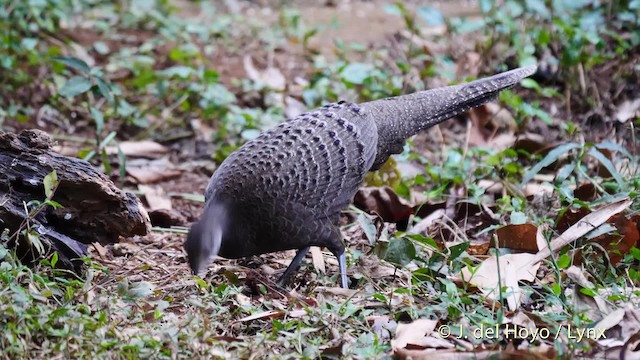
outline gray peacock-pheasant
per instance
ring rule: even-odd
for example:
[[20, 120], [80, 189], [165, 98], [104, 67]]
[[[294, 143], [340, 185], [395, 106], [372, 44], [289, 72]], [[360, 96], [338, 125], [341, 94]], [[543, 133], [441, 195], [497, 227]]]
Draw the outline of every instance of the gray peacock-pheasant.
[[503, 90], [513, 86], [536, 71], [535, 65], [509, 71], [464, 84], [423, 91], [412, 94], [358, 104], [341, 101], [302, 114], [266, 131], [231, 154], [214, 173], [205, 192], [206, 203], [200, 219], [191, 226], [185, 245], [192, 272], [199, 274], [206, 270], [214, 257], [237, 258], [292, 249], [299, 251], [278, 281], [283, 282], [299, 265], [311, 246], [326, 247], [338, 258], [341, 286], [347, 288], [345, 248], [338, 226], [340, 212], [348, 206], [367, 172], [378, 169], [391, 155], [400, 153], [407, 138], [421, 131], [493, 99]]

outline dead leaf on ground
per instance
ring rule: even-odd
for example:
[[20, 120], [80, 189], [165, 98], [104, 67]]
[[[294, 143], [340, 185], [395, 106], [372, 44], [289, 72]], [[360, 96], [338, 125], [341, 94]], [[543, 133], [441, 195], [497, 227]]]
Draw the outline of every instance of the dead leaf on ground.
[[113, 146], [107, 147], [107, 153], [111, 155], [117, 154], [118, 148], [128, 157], [135, 157], [155, 159], [159, 158], [165, 155], [169, 152], [168, 148], [156, 142], [149, 140], [143, 140], [141, 141], [124, 141], [119, 143], [117, 147]]
[[310, 250], [312, 257], [312, 262], [314, 266], [315, 269], [319, 272], [323, 274], [327, 272], [326, 271], [324, 257], [320, 248], [315, 246], [310, 248]]
[[126, 172], [139, 184], [148, 184], [170, 179], [180, 176], [182, 172], [175, 167], [167, 158], [163, 158], [154, 160], [139, 159], [135, 159], [127, 161], [126, 168]]
[[556, 230], [561, 233], [565, 232], [569, 228], [591, 212], [586, 208], [569, 208], [557, 219], [556, 226]]
[[506, 293], [501, 294], [507, 301], [510, 310], [515, 311], [519, 306], [521, 302], [523, 294], [518, 284], [518, 280], [534, 281], [540, 262], [524, 268], [522, 264], [530, 262], [536, 255], [525, 253], [520, 254], [510, 254], [498, 256], [492, 256], [483, 261], [476, 269], [473, 273], [467, 268], [463, 268], [460, 274], [462, 279], [477, 286], [488, 299], [495, 300], [500, 299], [499, 289], [506, 287]]
[[619, 105], [615, 117], [619, 122], [623, 123], [629, 120], [634, 119], [640, 117], [640, 99], [633, 100], [628, 100]]
[[425, 234], [428, 229], [439, 220], [445, 216], [445, 209], [437, 209], [426, 217], [414, 225], [410, 230], [411, 233], [420, 234]]
[[159, 210], [150, 211], [149, 216], [152, 226], [156, 226], [168, 228], [174, 226], [186, 226], [187, 222], [186, 218], [179, 212], [173, 209], [157, 209]]
[[623, 214], [618, 214], [611, 217], [607, 222], [613, 225], [617, 230], [617, 234], [604, 234], [591, 240], [596, 242], [602, 246], [606, 250], [613, 265], [617, 264], [623, 259], [624, 255], [628, 254], [633, 247], [637, 245], [640, 240], [640, 236], [636, 224], [628, 219]]
[[621, 212], [630, 206], [632, 202], [628, 197], [624, 199], [605, 205], [582, 218], [559, 236], [550, 242], [550, 247], [546, 247], [541, 250], [527, 263], [523, 266], [530, 266], [550, 256], [551, 252], [555, 252], [567, 245], [575, 241], [597, 227], [601, 225], [615, 215]]
[[93, 248], [98, 254], [101, 258], [105, 258], [108, 253], [107, 249], [105, 248], [100, 244], [96, 242], [91, 244]]
[[548, 143], [546, 139], [542, 135], [538, 134], [531, 133], [527, 133], [522, 136], [514, 143], [513, 148], [515, 150], [522, 150], [529, 154], [540, 154], [545, 155], [549, 151], [558, 145], [555, 143]]
[[[397, 325], [395, 338], [391, 342], [392, 347], [395, 352], [410, 345], [415, 345], [424, 348], [434, 348], [428, 345], [434, 345], [430, 338], [435, 328], [438, 324], [440, 320], [423, 319], [419, 319], [410, 323], [400, 323]], [[452, 348], [454, 345], [438, 337], [436, 347], [443, 347]], [[439, 344], [439, 341], [443, 341], [443, 344]]]
[[[508, 148], [515, 142], [516, 138], [514, 134], [517, 129], [517, 126], [513, 117], [509, 111], [495, 103], [487, 103], [470, 110], [469, 115], [472, 125], [470, 131], [469, 142], [471, 145], [480, 146], [490, 145], [498, 150], [502, 150]], [[494, 141], [499, 137], [499, 141]]]
[[247, 322], [255, 320], [269, 318], [267, 319], [280, 318], [284, 317], [285, 313], [285, 312], [281, 310], [270, 310], [247, 316], [242, 318], [234, 321], [235, 322]]
[[491, 242], [488, 240], [472, 240], [469, 244], [469, 248], [466, 250], [468, 254], [474, 256], [483, 255], [487, 254], [491, 246]]
[[263, 70], [258, 70], [254, 65], [252, 57], [247, 54], [243, 59], [244, 68], [247, 74], [247, 77], [256, 83], [263, 85], [274, 90], [284, 90], [286, 86], [286, 79], [280, 70], [274, 67], [270, 66]]
[[540, 250], [546, 243], [541, 229], [532, 224], [510, 224], [496, 230], [496, 234], [498, 239], [499, 247], [534, 253]]
[[587, 278], [582, 270], [576, 266], [571, 266], [564, 271], [564, 272], [570, 280], [578, 286], [574, 287], [572, 290], [576, 308], [585, 311], [585, 315], [594, 321], [602, 318], [602, 314], [606, 314], [610, 312], [610, 309], [605, 299], [600, 295], [596, 294], [593, 296], [586, 295], [580, 292], [580, 288], [593, 289], [595, 285], [590, 281]]
[[380, 339], [384, 341], [390, 340], [395, 331], [397, 327], [397, 323], [388, 316], [384, 315], [369, 315], [365, 319], [370, 326], [373, 333], [377, 334]]
[[399, 197], [391, 188], [386, 186], [382, 187], [365, 187], [359, 189], [354, 198], [354, 205], [367, 212], [377, 214], [386, 222], [393, 222], [406, 221], [413, 214], [413, 207], [409, 202], [404, 199]]
[[170, 198], [166, 194], [163, 188], [159, 186], [152, 186], [140, 184], [137, 189], [144, 195], [146, 201], [149, 206], [149, 210], [153, 211], [161, 209], [165, 209], [169, 210], [172, 209], [172, 203]]
[[588, 182], [580, 185], [574, 190], [574, 196], [578, 199], [586, 202], [589, 201], [593, 201], [596, 197], [598, 193], [595, 186], [592, 182]]
[[229, 342], [243, 342], [244, 340], [244, 339], [236, 337], [221, 335], [217, 336], [213, 336], [212, 339], [220, 341]]
[[610, 313], [593, 326], [594, 328], [604, 332], [604, 337], [598, 339], [598, 343], [609, 350], [617, 348], [617, 350], [623, 350], [625, 345], [633, 342], [640, 332], [640, 309], [635, 309], [630, 305], [625, 309], [618, 309]]
[[[539, 194], [543, 193], [552, 194], [555, 190], [552, 184], [544, 183], [528, 183], [520, 190], [525, 197], [533, 196]], [[504, 184], [493, 180], [482, 179], [478, 182], [477, 186], [481, 188], [490, 193], [496, 194], [500, 194], [505, 191]]]
[[359, 293], [361, 291], [357, 290], [350, 289], [346, 289], [339, 287], [328, 287], [320, 286], [315, 289], [319, 292], [322, 292], [334, 295], [346, 297], [351, 297]]

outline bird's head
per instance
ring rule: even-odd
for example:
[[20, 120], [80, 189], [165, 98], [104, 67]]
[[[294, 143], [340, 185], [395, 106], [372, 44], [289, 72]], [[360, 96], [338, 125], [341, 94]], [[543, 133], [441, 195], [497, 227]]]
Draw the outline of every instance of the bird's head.
[[227, 218], [227, 211], [224, 205], [213, 201], [206, 203], [204, 211], [199, 220], [192, 225], [190, 229], [186, 240], [184, 244], [190, 266], [194, 274], [199, 275], [203, 274], [220, 250], [223, 236], [226, 230]]

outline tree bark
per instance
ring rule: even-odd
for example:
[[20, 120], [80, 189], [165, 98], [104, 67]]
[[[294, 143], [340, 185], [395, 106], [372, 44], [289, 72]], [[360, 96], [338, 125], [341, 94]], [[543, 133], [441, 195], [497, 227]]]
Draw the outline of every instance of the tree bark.
[[[45, 133], [39, 130], [27, 130], [17, 134], [0, 132], [0, 233], [5, 232], [0, 238], [17, 249], [19, 255], [30, 262], [49, 255], [57, 250], [60, 265], [81, 272], [82, 262], [75, 260], [87, 255], [87, 244], [94, 242], [105, 244], [117, 242], [120, 236], [146, 235], [151, 227], [148, 215], [136, 196], [117, 188], [109, 178], [85, 161], [61, 155], [50, 150], [54, 141]], [[60, 204], [62, 208], [46, 206], [34, 215], [32, 210], [38, 206], [33, 200], [42, 202], [46, 199], [43, 181], [45, 176], [55, 170], [59, 182], [52, 199]], [[33, 244], [39, 240], [44, 245], [45, 251], [37, 251]]]

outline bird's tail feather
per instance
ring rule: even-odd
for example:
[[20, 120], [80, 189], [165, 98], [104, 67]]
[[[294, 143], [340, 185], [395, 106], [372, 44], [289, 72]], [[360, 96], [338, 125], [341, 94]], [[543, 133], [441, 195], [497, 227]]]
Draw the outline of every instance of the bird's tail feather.
[[369, 102], [361, 105], [375, 119], [378, 132], [378, 142], [377, 155], [372, 169], [379, 167], [390, 155], [401, 152], [406, 139], [422, 130], [426, 129], [475, 107], [492, 100], [502, 91], [515, 85], [522, 79], [531, 75], [536, 72], [536, 65], [512, 70], [463, 84], [423, 91], [412, 94]]

